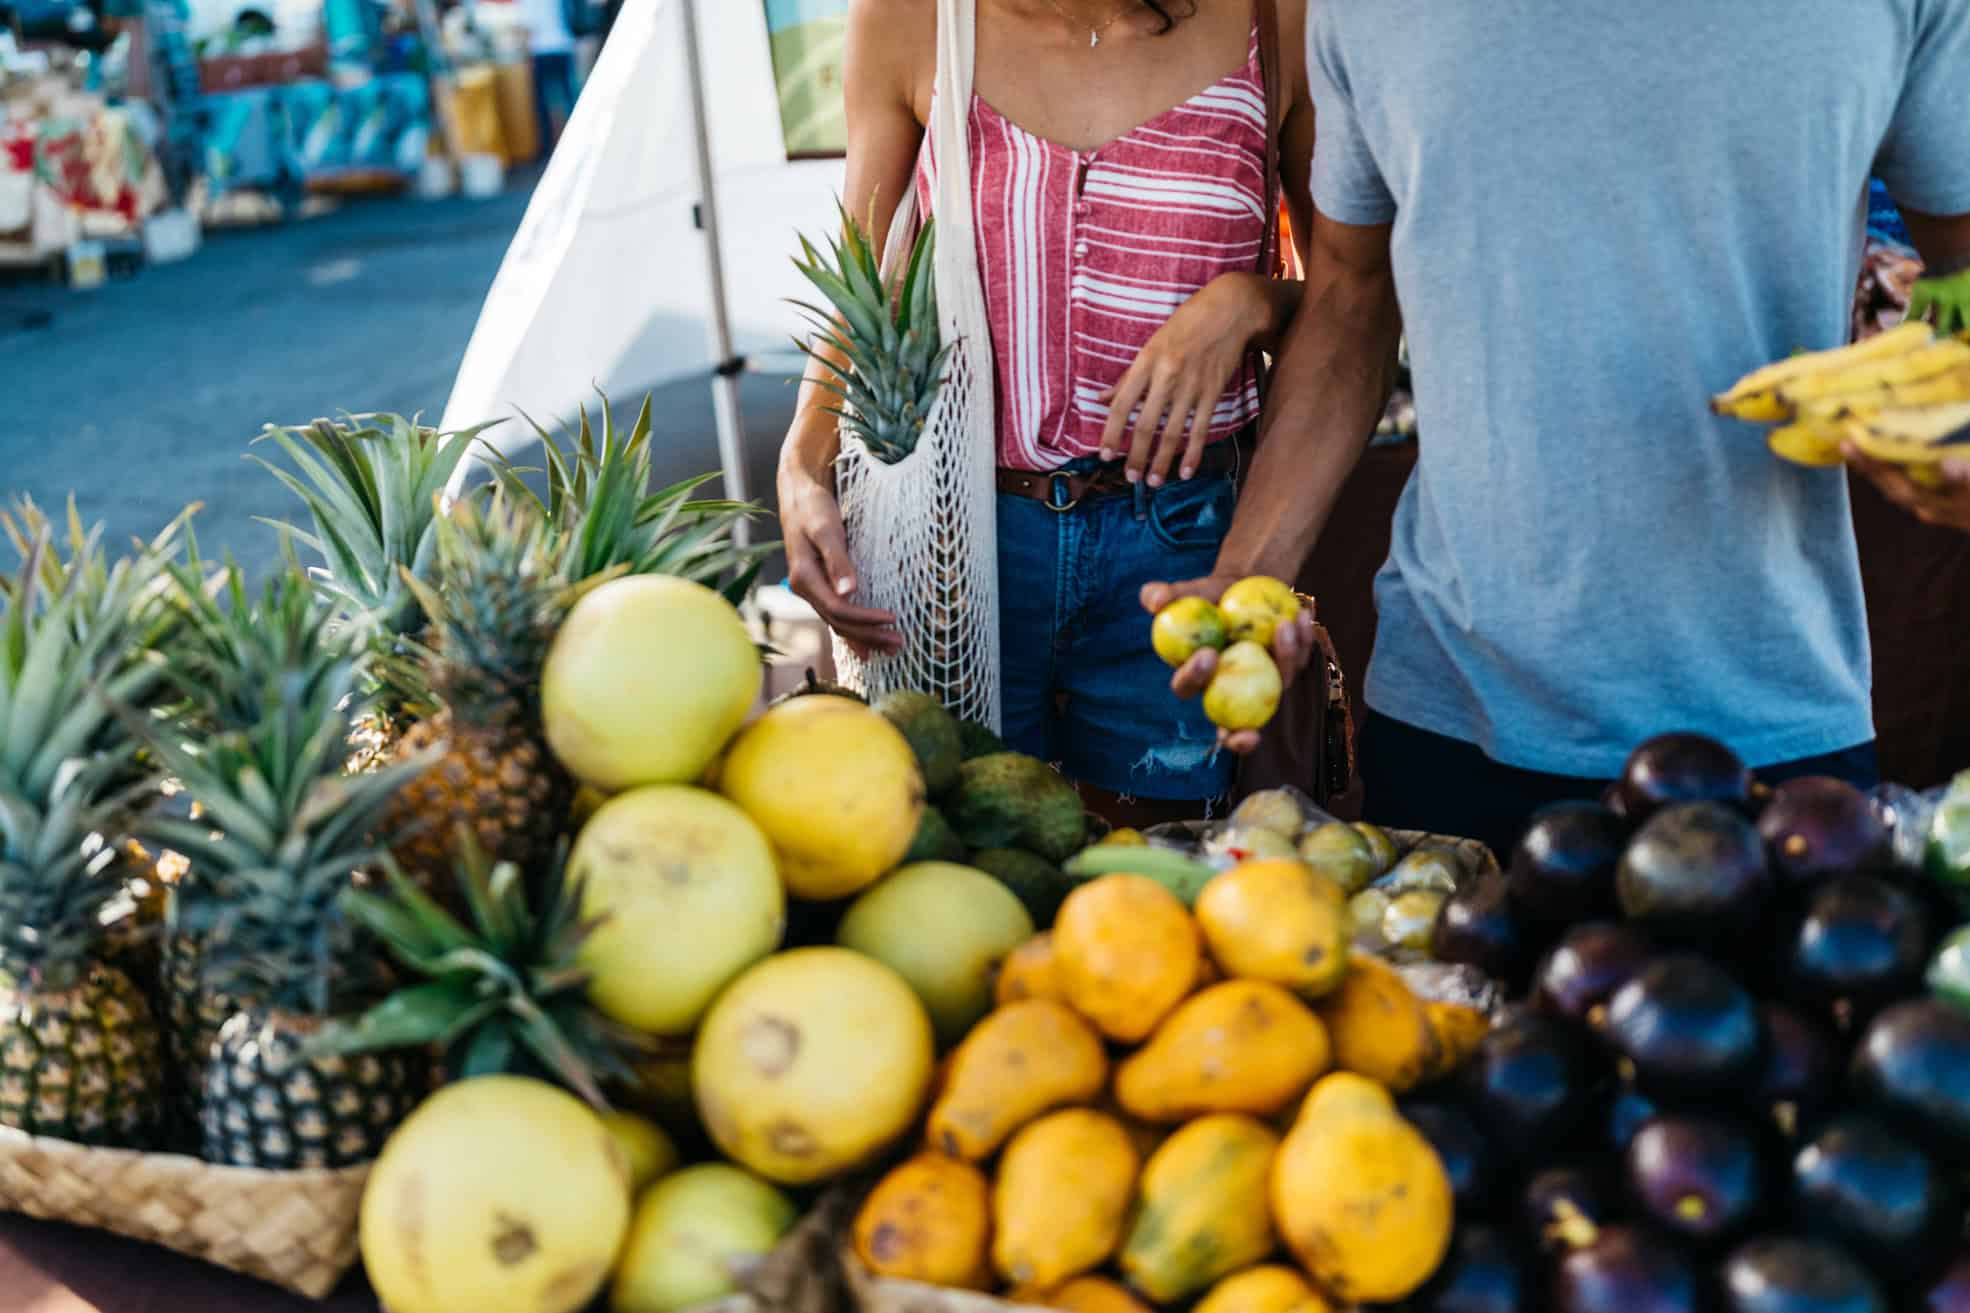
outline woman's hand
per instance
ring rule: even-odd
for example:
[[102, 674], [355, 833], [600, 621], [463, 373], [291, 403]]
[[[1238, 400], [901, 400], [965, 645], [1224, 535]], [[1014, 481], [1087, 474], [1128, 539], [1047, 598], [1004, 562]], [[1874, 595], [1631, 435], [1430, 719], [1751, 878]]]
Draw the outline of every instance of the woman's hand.
[[854, 604], [859, 583], [848, 548], [829, 463], [817, 470], [800, 456], [801, 444], [797, 436], [788, 438], [777, 481], [780, 521], [792, 590], [811, 605], [831, 630], [842, 638], [864, 660], [873, 652], [894, 653], [904, 646], [894, 614]]
[[[1319, 648], [1314, 633], [1315, 609], [1312, 599], [1303, 597], [1300, 613], [1295, 621], [1276, 630], [1270, 652], [1279, 670], [1283, 686], [1289, 687], [1312, 662]], [[1215, 604], [1226, 590], [1242, 576], [1222, 573], [1186, 582], [1149, 584], [1142, 589], [1140, 597], [1143, 608], [1152, 615], [1182, 597], [1199, 596]], [[1219, 653], [1206, 647], [1197, 652], [1173, 675], [1171, 689], [1184, 700], [1201, 696], [1215, 674]], [[1260, 746], [1260, 731], [1229, 732], [1219, 729], [1218, 746], [1240, 755], [1250, 754]]]
[[1849, 446], [1846, 452], [1849, 463], [1863, 473], [1889, 499], [1927, 524], [1970, 532], [1970, 452], [1961, 458], [1943, 461], [1936, 468], [1937, 482], [1932, 486], [1919, 482], [1901, 467], [1867, 457], [1856, 448]]
[[1256, 274], [1233, 273], [1220, 276], [1197, 292], [1158, 330], [1114, 388], [1101, 396], [1111, 409], [1101, 442], [1102, 460], [1112, 460], [1126, 448], [1130, 481], [1145, 479], [1152, 488], [1163, 485], [1175, 464], [1185, 480], [1194, 475], [1218, 404], [1253, 343], [1272, 328], [1276, 310], [1264, 279]]

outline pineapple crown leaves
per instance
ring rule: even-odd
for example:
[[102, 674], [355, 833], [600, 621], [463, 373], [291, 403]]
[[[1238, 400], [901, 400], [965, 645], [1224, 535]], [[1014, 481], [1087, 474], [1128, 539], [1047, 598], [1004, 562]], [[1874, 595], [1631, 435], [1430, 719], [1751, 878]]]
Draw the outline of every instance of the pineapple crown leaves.
[[160, 671], [178, 699], [171, 712], [181, 734], [247, 731], [288, 710], [318, 715], [328, 694], [316, 686], [323, 680], [335, 681], [350, 655], [345, 635], [336, 629], [330, 604], [313, 587], [284, 540], [281, 569], [267, 579], [257, 601], [250, 596], [243, 573], [230, 557], [222, 569], [208, 575], [194, 548], [191, 560], [171, 568], [179, 621], [169, 640], [156, 649]]
[[75, 757], [101, 754], [130, 759], [136, 743], [122, 726], [114, 708], [144, 700], [159, 678], [146, 654], [175, 621], [168, 599], [168, 554], [189, 509], [151, 544], [111, 563], [100, 549], [100, 530], [84, 533], [71, 515], [69, 558], [62, 562], [53, 544], [53, 527], [23, 502], [4, 524], [23, 552], [19, 570], [0, 587], [0, 776], [16, 794], [45, 807], [66, 764]]
[[302, 500], [313, 524], [312, 534], [275, 521], [321, 558], [319, 584], [342, 608], [348, 620], [392, 634], [413, 634], [423, 623], [416, 601], [402, 583], [402, 568], [423, 579], [430, 564], [438, 502], [460, 464], [489, 424], [455, 432], [441, 432], [399, 415], [351, 415], [339, 423], [320, 418], [305, 427], [268, 426], [256, 442], [273, 441], [296, 469], [289, 470], [257, 456], [252, 457]]
[[[146, 637], [157, 639], [173, 620], [169, 609], [155, 605], [169, 586], [158, 566], [176, 557], [180, 532], [188, 543], [196, 543], [189, 524], [202, 506], [196, 502], [184, 508], [150, 542], [135, 542], [133, 557], [111, 563], [100, 547], [103, 532], [100, 524], [85, 529], [72, 494], [68, 499], [63, 529], [67, 547], [67, 559], [58, 551], [56, 525], [29, 497], [23, 494], [15, 499], [11, 510], [0, 510], [0, 527], [24, 562], [37, 543], [48, 544], [39, 554], [38, 586], [49, 596], [73, 586], [83, 597], [83, 623], [116, 619], [127, 607], [136, 608], [139, 621], [155, 627]], [[121, 577], [132, 570], [142, 575], [134, 589], [122, 588]], [[16, 580], [0, 580], [0, 592], [10, 592], [20, 585]]]
[[207, 767], [199, 757], [168, 746], [163, 750], [190, 795], [204, 806], [214, 827], [239, 817], [249, 829], [217, 828], [168, 816], [146, 816], [137, 828], [139, 839], [183, 853], [193, 874], [175, 886], [174, 925], [208, 944], [201, 962], [204, 979], [220, 988], [235, 989], [244, 981], [276, 1007], [327, 1015], [332, 1009], [331, 985], [355, 938], [339, 900], [361, 870], [383, 861], [385, 850], [368, 838], [392, 796], [432, 759], [429, 754], [370, 773], [346, 777], [325, 760], [318, 773], [299, 779], [288, 797], [277, 797], [241, 755], [221, 747], [208, 754], [222, 759]]
[[717, 475], [703, 475], [653, 491], [652, 398], [646, 395], [634, 424], [625, 432], [618, 427], [606, 396], [602, 398], [599, 434], [586, 407], [580, 408], [573, 432], [559, 438], [528, 418], [542, 445], [548, 496], [543, 500], [528, 484], [525, 476], [541, 471], [515, 465], [502, 456], [494, 459], [495, 480], [508, 496], [536, 507], [555, 532], [564, 572], [569, 581], [585, 589], [618, 574], [662, 574], [686, 578], [715, 588], [736, 604], [750, 591], [761, 563], [775, 544], [740, 548], [733, 537], [738, 524], [763, 512], [758, 505], [728, 500], [698, 499], [692, 495]]
[[534, 1067], [599, 1108], [606, 1108], [601, 1080], [631, 1078], [640, 1037], [602, 1016], [585, 997], [589, 974], [576, 963], [577, 950], [601, 922], [581, 917], [581, 882], [567, 877], [565, 842], [554, 855], [534, 896], [517, 865], [492, 862], [464, 827], [459, 827], [459, 860], [453, 873], [469, 920], [461, 922], [389, 863], [389, 895], [351, 889], [341, 896], [345, 914], [372, 934], [406, 970], [423, 979], [391, 996], [352, 1022], [331, 1024], [314, 1041], [319, 1052], [346, 1053], [435, 1044], [446, 1048], [457, 1079]]
[[209, 978], [221, 984], [246, 978], [277, 1006], [324, 1012], [335, 961], [351, 940], [337, 900], [359, 870], [375, 863], [387, 838], [373, 833], [395, 793], [435, 758], [428, 752], [379, 771], [347, 776], [342, 768], [363, 658], [332, 639], [326, 624], [331, 606], [292, 564], [268, 582], [258, 605], [250, 602], [235, 567], [215, 589], [198, 588], [195, 573], [179, 579], [188, 616], [185, 637], [162, 656], [162, 665], [188, 696], [171, 718], [148, 718], [123, 710], [160, 765], [205, 812], [200, 822], [164, 814], [144, 815], [132, 826], [139, 841], [185, 855], [193, 874], [177, 886], [175, 912], [182, 927], [213, 945], [202, 963]]
[[112, 758], [72, 759], [63, 765], [55, 782], [53, 804], [44, 809], [12, 790], [0, 789], [0, 980], [39, 982], [55, 988], [65, 988], [85, 970], [101, 940], [106, 911], [121, 892], [116, 882], [103, 877], [103, 870], [116, 858], [113, 847], [98, 837], [120, 803], [107, 787], [116, 765]]
[[[941, 342], [934, 278], [934, 223], [924, 223], [892, 291], [882, 277], [879, 253], [865, 230], [838, 205], [843, 235], [830, 241], [825, 255], [803, 236], [795, 266], [833, 307], [833, 313], [803, 301], [792, 302], [814, 325], [815, 340], [795, 344], [825, 365], [833, 376], [816, 378], [818, 385], [840, 397], [844, 404], [827, 410], [850, 436], [859, 438], [878, 459], [894, 465], [913, 452], [943, 379], [951, 347]], [[822, 347], [848, 365], [845, 372], [823, 353]]]
[[536, 684], [549, 645], [572, 600], [572, 591], [561, 574], [549, 525], [528, 506], [497, 493], [488, 499], [461, 501], [437, 522], [435, 560], [430, 583], [406, 574], [405, 582], [430, 620], [435, 644], [411, 643], [425, 685], [453, 709], [523, 696]]

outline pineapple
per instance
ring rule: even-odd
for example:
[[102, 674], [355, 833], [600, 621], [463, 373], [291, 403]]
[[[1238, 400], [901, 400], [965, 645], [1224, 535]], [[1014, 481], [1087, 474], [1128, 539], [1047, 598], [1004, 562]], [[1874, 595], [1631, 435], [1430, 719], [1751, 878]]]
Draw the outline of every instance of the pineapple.
[[124, 792], [140, 772], [120, 704], [142, 703], [157, 681], [143, 646], [158, 618], [162, 556], [145, 551], [109, 566], [90, 535], [75, 535], [69, 562], [55, 560], [48, 525], [31, 528], [19, 572], [0, 591], [0, 886], [0, 1123], [33, 1134], [87, 1143], [148, 1147], [155, 1137], [163, 1080], [162, 1044], [148, 1002], [133, 980], [104, 961], [106, 912], [121, 891], [105, 871], [116, 862], [114, 834], [129, 815]]
[[536, 703], [540, 667], [567, 608], [580, 591], [625, 573], [669, 573], [717, 588], [736, 601], [749, 590], [765, 549], [736, 546], [736, 528], [755, 509], [736, 502], [692, 499], [704, 478], [653, 491], [650, 404], [648, 399], [629, 431], [618, 430], [605, 404], [599, 434], [585, 413], [568, 439], [541, 433], [548, 474], [545, 500], [528, 488], [524, 471], [500, 459], [490, 497], [461, 500], [437, 523], [426, 575], [405, 579], [430, 627], [410, 676], [419, 691], [411, 701], [436, 710], [402, 733], [387, 751], [389, 760], [441, 747], [438, 763], [407, 788], [388, 820], [398, 839], [393, 852], [406, 872], [442, 893], [450, 889], [460, 823], [489, 855], [533, 871], [543, 865], [569, 817], [574, 786], [545, 745]]
[[[256, 602], [249, 594], [238, 567], [230, 564], [209, 581], [194, 549], [192, 561], [173, 570], [179, 624], [164, 646], [164, 684], [175, 693], [168, 710], [175, 734], [191, 743], [249, 731], [261, 722], [266, 691], [288, 682], [305, 691], [348, 659], [345, 643], [332, 629], [332, 612], [288, 558]], [[215, 988], [206, 975], [202, 942], [174, 912], [175, 895], [191, 871], [185, 856], [165, 848], [141, 878], [166, 890], [162, 915], [167, 930], [157, 968], [159, 1010], [164, 1016], [176, 1142], [194, 1149], [200, 1140], [203, 1073], [221, 1028], [233, 1016], [259, 1001], [256, 995]]]
[[802, 258], [795, 261], [797, 269], [822, 293], [835, 312], [796, 302], [814, 324], [815, 341], [802, 348], [825, 364], [834, 377], [821, 382], [845, 403], [832, 410], [844, 434], [861, 440], [876, 460], [895, 465], [914, 451], [942, 384], [950, 348], [942, 343], [933, 272], [934, 226], [925, 222], [903, 272], [892, 288], [883, 281], [879, 254], [866, 232], [843, 210], [841, 239], [831, 241], [827, 257], [802, 237]]
[[150, 1148], [156, 1139], [164, 1076], [161, 1037], [142, 989], [125, 973], [102, 960], [102, 911], [118, 890], [100, 869], [111, 854], [99, 846], [90, 857], [85, 828], [107, 811], [88, 809], [106, 774], [103, 763], [72, 762], [54, 784], [47, 813], [36, 817], [29, 806], [9, 826], [4, 858], [0, 858], [0, 1123], [33, 1134], [89, 1144]]
[[502, 496], [484, 506], [462, 501], [438, 527], [432, 585], [413, 582], [434, 639], [423, 651], [420, 673], [440, 710], [412, 726], [393, 748], [394, 759], [436, 758], [399, 793], [384, 819], [398, 864], [431, 889], [446, 889], [461, 832], [496, 859], [536, 868], [550, 855], [572, 801], [573, 783], [545, 745], [537, 704], [539, 670], [568, 605], [569, 593], [553, 556], [547, 524]]
[[360, 871], [380, 857], [367, 838], [403, 781], [428, 763], [413, 761], [352, 777], [342, 769], [361, 665], [328, 627], [329, 607], [292, 568], [273, 580], [258, 605], [248, 605], [236, 571], [230, 571], [228, 608], [188, 596], [188, 637], [167, 649], [164, 665], [186, 702], [167, 725], [146, 727], [151, 748], [204, 811], [204, 822], [155, 813], [145, 818], [138, 838], [183, 854], [191, 866], [175, 892], [175, 916], [195, 947], [196, 965], [182, 968], [198, 989], [173, 991], [201, 1021], [226, 997], [234, 1010], [208, 1044], [200, 1074], [201, 1153], [210, 1161], [278, 1170], [346, 1166], [368, 1160], [426, 1089], [421, 1061], [393, 1052], [355, 1060], [310, 1058], [304, 1051], [337, 1005], [359, 991], [361, 958], [338, 901]]
[[201, 941], [193, 934], [179, 933], [166, 937], [160, 959], [157, 994], [166, 1043], [171, 1141], [177, 1148], [196, 1153], [202, 1141], [204, 1074], [224, 1023], [255, 1004], [255, 999], [221, 991], [208, 984]]
[[563, 843], [540, 869], [527, 873], [513, 863], [493, 863], [462, 828], [457, 863], [451, 870], [455, 903], [470, 910], [462, 922], [394, 870], [390, 897], [365, 891], [344, 894], [345, 911], [371, 931], [416, 982], [351, 1023], [339, 1023], [317, 1041], [320, 1051], [352, 1056], [411, 1043], [444, 1045], [447, 1076], [454, 1080], [499, 1073], [525, 1074], [559, 1084], [604, 1110], [603, 1084], [632, 1081], [648, 1040], [602, 1015], [586, 998], [587, 974], [576, 962], [579, 946], [595, 925], [582, 919], [580, 883], [567, 875]]
[[427, 578], [433, 561], [442, 495], [485, 426], [448, 434], [396, 415], [361, 415], [336, 423], [323, 419], [295, 429], [269, 425], [261, 440], [276, 443], [300, 474], [262, 459], [261, 464], [304, 502], [314, 532], [282, 526], [321, 559], [316, 581], [335, 606], [338, 621], [371, 648], [364, 699], [369, 706], [352, 731], [351, 769], [366, 770], [388, 761], [400, 736], [419, 718], [434, 711], [415, 672], [414, 640], [425, 631], [427, 619], [408, 580]]
[[538, 868], [569, 816], [573, 787], [546, 747], [534, 703], [539, 669], [567, 603], [582, 589], [623, 573], [674, 573], [743, 598], [769, 548], [736, 545], [738, 526], [758, 508], [734, 502], [692, 499], [703, 478], [652, 491], [651, 404], [648, 400], [628, 433], [618, 431], [605, 404], [599, 435], [585, 413], [571, 438], [541, 434], [548, 471], [546, 499], [527, 488], [526, 472], [495, 456], [494, 483], [440, 513], [434, 500], [478, 430], [444, 436], [393, 418], [360, 432], [319, 422], [307, 429], [269, 432], [311, 482], [277, 471], [308, 505], [316, 531], [294, 535], [322, 555], [319, 577], [346, 625], [367, 634], [370, 714], [358, 719], [349, 765], [357, 773], [436, 750], [438, 764], [421, 774], [386, 818], [401, 865], [414, 877], [446, 889], [460, 820], [491, 855]]

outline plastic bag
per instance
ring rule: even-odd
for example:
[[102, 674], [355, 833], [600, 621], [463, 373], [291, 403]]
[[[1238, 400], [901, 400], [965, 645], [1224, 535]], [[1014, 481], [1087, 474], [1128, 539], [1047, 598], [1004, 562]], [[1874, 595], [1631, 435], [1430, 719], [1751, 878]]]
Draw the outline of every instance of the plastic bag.
[[1258, 858], [1300, 858], [1300, 847], [1307, 837], [1323, 825], [1335, 823], [1335, 818], [1317, 806], [1310, 797], [1294, 787], [1284, 787], [1256, 792], [1246, 797], [1224, 820], [1206, 826], [1201, 837], [1205, 852], [1230, 864]]
[[1958, 775], [1950, 784], [1922, 792], [1891, 784], [1880, 787], [1874, 796], [1886, 813], [1892, 836], [1893, 859], [1896, 865], [1970, 895], [1970, 770]]
[[1417, 836], [1393, 837], [1373, 827], [1353, 826], [1336, 819], [1299, 790], [1288, 787], [1251, 794], [1223, 822], [1187, 828], [1201, 858], [1222, 869], [1256, 858], [1300, 859], [1334, 881], [1349, 895], [1354, 947], [1397, 963], [1426, 962], [1435, 920], [1446, 898], [1479, 874], [1470, 855], [1451, 844]]

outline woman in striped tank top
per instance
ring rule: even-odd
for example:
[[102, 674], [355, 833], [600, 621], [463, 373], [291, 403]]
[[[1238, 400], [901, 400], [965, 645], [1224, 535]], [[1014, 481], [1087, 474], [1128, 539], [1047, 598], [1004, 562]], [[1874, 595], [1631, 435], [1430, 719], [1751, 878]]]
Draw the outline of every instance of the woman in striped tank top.
[[[977, 243], [993, 346], [997, 406], [1003, 735], [1013, 748], [1059, 763], [1095, 809], [1124, 824], [1200, 815], [1229, 789], [1232, 768], [1196, 703], [1178, 700], [1151, 645], [1140, 593], [1152, 581], [1209, 575], [1231, 516], [1236, 470], [1260, 414], [1254, 351], [1272, 346], [1298, 306], [1299, 283], [1260, 275], [1269, 194], [1287, 197], [1294, 234], [1306, 234], [1313, 119], [1304, 72], [1304, 0], [977, 0], [975, 94], [968, 116]], [[846, 70], [849, 143], [845, 199], [881, 233], [907, 185], [929, 206], [936, 163], [926, 135], [935, 78], [937, 6], [928, 0], [852, 0]], [[781, 458], [778, 488], [792, 584], [845, 639], [863, 649], [895, 649], [910, 641], [888, 614], [859, 605], [832, 482], [838, 438], [811, 370]], [[1270, 178], [1260, 25], [1276, 10], [1280, 178]]]

